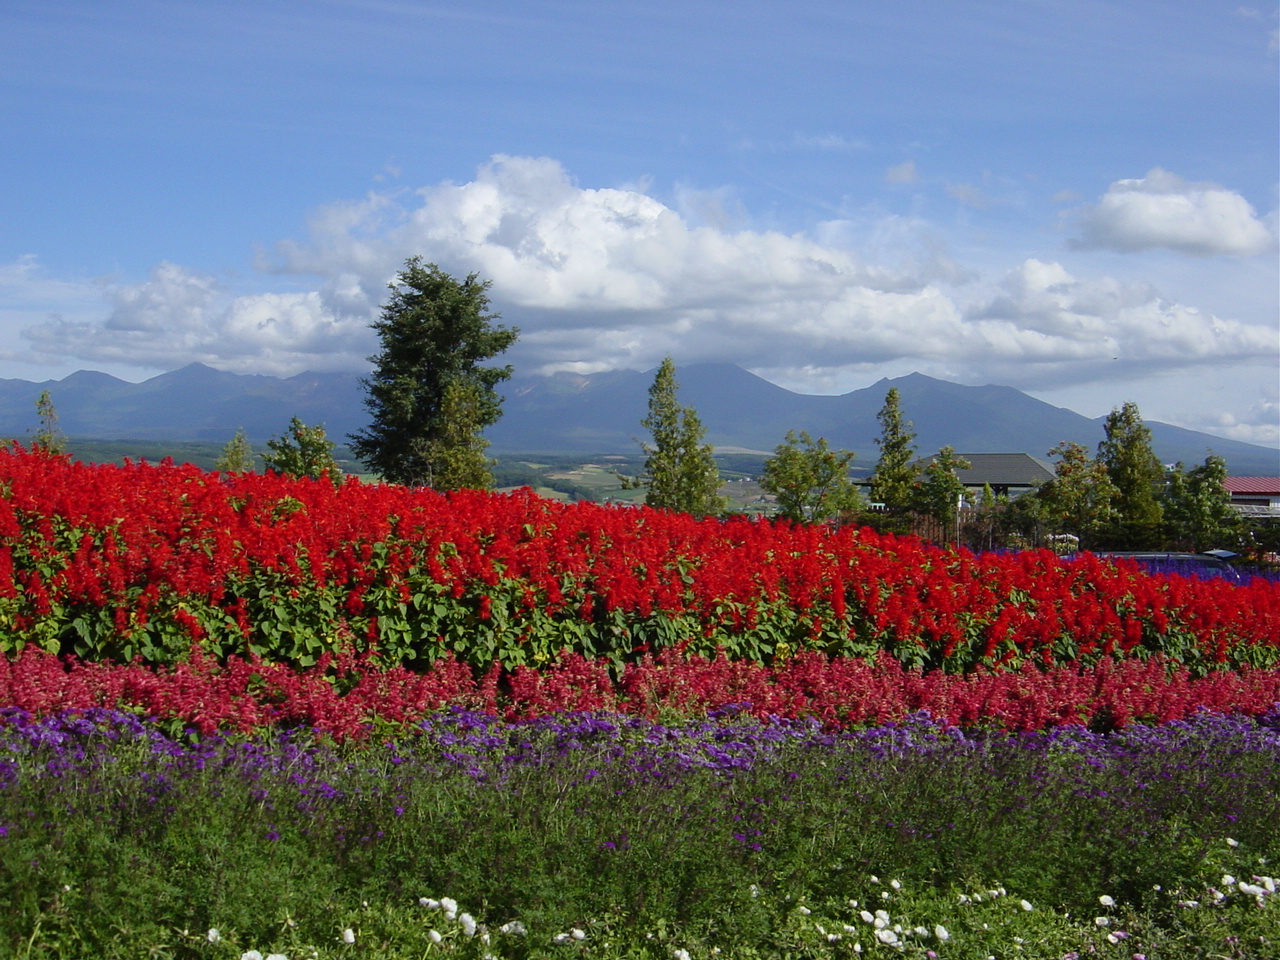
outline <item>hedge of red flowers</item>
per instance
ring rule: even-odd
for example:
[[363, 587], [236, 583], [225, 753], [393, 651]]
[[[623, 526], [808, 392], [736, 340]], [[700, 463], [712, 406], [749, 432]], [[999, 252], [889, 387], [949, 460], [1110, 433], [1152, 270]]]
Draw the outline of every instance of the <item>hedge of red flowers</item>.
[[640, 508], [558, 503], [524, 492], [437, 492], [350, 481], [343, 485], [257, 474], [217, 474], [175, 464], [88, 465], [15, 446], [0, 451], [0, 649], [11, 654], [31, 647], [87, 660], [181, 664], [194, 642], [213, 661], [312, 666], [326, 655], [376, 653], [379, 664], [423, 669], [451, 659], [481, 672], [497, 661], [507, 671], [550, 665], [563, 650], [614, 668], [678, 647], [690, 654], [764, 665], [807, 650], [854, 662], [888, 655], [901, 669], [953, 673], [1038, 666], [1071, 668], [1161, 656], [1199, 676], [1221, 669], [1280, 667], [1280, 585], [1259, 579], [1243, 584], [1144, 573], [1086, 555], [1068, 563], [1047, 552], [977, 555], [853, 528], [838, 529], [736, 518], [720, 521]]
[[361, 740], [386, 729], [411, 724], [445, 707], [460, 707], [517, 720], [566, 711], [608, 711], [654, 718], [733, 712], [761, 717], [814, 718], [830, 729], [894, 723], [922, 710], [957, 726], [1033, 731], [1073, 723], [1106, 730], [1137, 722], [1153, 724], [1187, 719], [1202, 710], [1262, 716], [1280, 702], [1280, 670], [1218, 671], [1199, 678], [1163, 657], [1044, 669], [1029, 662], [1017, 670], [982, 670], [966, 675], [907, 670], [883, 652], [874, 660], [832, 658], [809, 650], [768, 665], [720, 657], [708, 659], [674, 650], [627, 665], [618, 677], [610, 661], [568, 654], [543, 668], [521, 667], [505, 672], [497, 663], [481, 674], [446, 654], [423, 672], [376, 664], [371, 656], [325, 656], [311, 668], [234, 657], [221, 665], [195, 649], [187, 660], [169, 667], [77, 661], [31, 647], [0, 661], [0, 703], [38, 715], [100, 707], [128, 710], [209, 732], [252, 732], [266, 727], [301, 725], [343, 740]]

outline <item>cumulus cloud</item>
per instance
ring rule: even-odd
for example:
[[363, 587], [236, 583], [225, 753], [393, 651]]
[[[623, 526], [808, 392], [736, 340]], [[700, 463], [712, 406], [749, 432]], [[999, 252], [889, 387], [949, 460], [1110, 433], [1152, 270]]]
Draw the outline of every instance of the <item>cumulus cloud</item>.
[[1113, 249], [1124, 252], [1163, 248], [1200, 256], [1249, 256], [1273, 250], [1276, 238], [1249, 203], [1239, 194], [1213, 183], [1192, 183], [1157, 167], [1143, 178], [1115, 181], [1097, 203], [1080, 212], [1078, 246]]
[[967, 316], [981, 325], [1003, 326], [1010, 333], [1004, 356], [993, 357], [995, 370], [1023, 349], [1021, 371], [1007, 370], [1006, 380], [1030, 383], [1041, 376], [1057, 380], [1081, 379], [1070, 366], [1089, 363], [1099, 379], [1122, 376], [1135, 368], [1158, 369], [1275, 357], [1280, 351], [1275, 329], [1220, 318], [1185, 305], [1167, 301], [1147, 284], [1125, 284], [1111, 278], [1080, 280], [1058, 264], [1029, 259], [1006, 276], [999, 295], [973, 308]]
[[103, 321], [55, 316], [23, 331], [35, 350], [45, 355], [67, 353], [81, 360], [169, 369], [198, 360], [227, 370], [287, 375], [306, 369], [342, 369], [351, 367], [351, 349], [367, 340], [367, 317], [337, 318], [324, 304], [321, 292], [265, 293], [233, 297], [226, 294], [212, 277], [166, 261], [153, 269], [148, 279], [138, 284], [104, 285], [101, 294], [112, 308]]
[[234, 296], [211, 278], [175, 264], [160, 264], [143, 283], [106, 287], [109, 313], [104, 320], [52, 319], [33, 325], [26, 335], [35, 345], [92, 360], [125, 360], [170, 368], [196, 359], [225, 369], [281, 374], [310, 369], [364, 370], [375, 346], [368, 324], [387, 295], [386, 285], [409, 256], [419, 255], [458, 275], [474, 272], [492, 281], [491, 297], [507, 323], [521, 327], [521, 339], [508, 357], [522, 373], [654, 367], [669, 352], [680, 362], [729, 361], [755, 370], [804, 369], [815, 383], [838, 380], [840, 372], [899, 364], [941, 375], [1022, 385], [1105, 379], [1117, 364], [1158, 368], [1276, 357], [1276, 333], [1165, 300], [1148, 286], [1072, 276], [1062, 264], [1029, 259], [1010, 272], [1001, 285], [967, 304], [958, 298], [972, 277], [936, 250], [867, 263], [835, 222], [801, 235], [738, 228], [731, 195], [683, 191], [672, 208], [639, 188], [586, 188], [552, 159], [498, 156], [468, 181], [376, 195], [322, 209], [311, 219], [308, 238], [284, 243], [263, 263], [264, 272], [294, 289]]

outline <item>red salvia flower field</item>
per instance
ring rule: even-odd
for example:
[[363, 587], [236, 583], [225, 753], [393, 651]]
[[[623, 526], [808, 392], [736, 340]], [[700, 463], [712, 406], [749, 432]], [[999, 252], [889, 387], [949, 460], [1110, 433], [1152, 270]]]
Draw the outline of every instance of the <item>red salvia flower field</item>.
[[400, 721], [452, 702], [517, 716], [557, 709], [700, 710], [744, 701], [752, 712], [816, 716], [834, 725], [877, 722], [923, 708], [959, 723], [990, 722], [1018, 729], [1067, 722], [1112, 723], [1180, 718], [1201, 706], [1262, 712], [1280, 698], [1280, 585], [1258, 577], [1245, 583], [1158, 575], [1084, 555], [1068, 562], [1045, 551], [977, 555], [851, 527], [833, 528], [734, 518], [717, 521], [649, 509], [552, 502], [530, 493], [438, 492], [350, 481], [343, 485], [265, 474], [218, 474], [170, 464], [87, 465], [15, 446], [0, 451], [0, 648], [5, 653], [0, 700], [34, 710], [90, 705], [127, 705], [205, 726], [301, 721], [354, 737], [376, 718]]

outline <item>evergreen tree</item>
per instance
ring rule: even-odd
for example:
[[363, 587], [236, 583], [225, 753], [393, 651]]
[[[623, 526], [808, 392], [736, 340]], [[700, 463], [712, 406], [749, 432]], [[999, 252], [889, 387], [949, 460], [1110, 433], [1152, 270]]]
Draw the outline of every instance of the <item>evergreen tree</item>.
[[915, 436], [912, 423], [903, 419], [898, 391], [895, 386], [888, 391], [884, 405], [876, 417], [882, 431], [876, 442], [880, 452], [878, 461], [870, 480], [870, 494], [872, 500], [883, 504], [892, 510], [909, 510], [913, 499], [913, 488], [917, 478]]
[[788, 431], [784, 442], [775, 449], [774, 456], [765, 461], [761, 484], [763, 489], [777, 497], [780, 517], [797, 522], [817, 522], [857, 512], [862, 502], [858, 489], [849, 476], [849, 466], [856, 455], [850, 450], [831, 451], [825, 438], [820, 438], [815, 442], [807, 432]]
[[495, 462], [484, 454], [490, 443], [482, 434], [480, 424], [482, 404], [475, 385], [454, 380], [446, 386], [441, 406], [443, 428], [439, 436], [427, 441], [423, 450], [423, 460], [433, 465], [434, 477], [432, 486], [440, 490], [461, 489], [481, 489], [493, 486], [494, 481], [492, 469]]
[[1164, 468], [1152, 450], [1151, 431], [1143, 422], [1136, 404], [1129, 402], [1111, 412], [1104, 423], [1105, 438], [1098, 446], [1098, 457], [1117, 492], [1114, 500], [1117, 518], [1101, 538], [1103, 545], [1120, 549], [1146, 549], [1160, 546], [1162, 527], [1162, 509], [1158, 498], [1164, 475]]
[[255, 465], [255, 456], [243, 428], [239, 428], [233, 437], [226, 445], [215, 464], [215, 470], [232, 473], [242, 473], [251, 472]]
[[466, 480], [468, 485], [489, 486], [492, 482], [487, 460], [483, 471], [476, 471], [476, 450], [484, 451], [478, 434], [501, 418], [501, 399], [494, 387], [511, 376], [511, 367], [485, 367], [481, 363], [502, 353], [516, 341], [519, 331], [493, 325], [500, 317], [489, 310], [488, 286], [473, 274], [460, 281], [416, 257], [409, 260], [390, 287], [392, 294], [373, 326], [379, 336], [382, 350], [371, 358], [376, 371], [363, 382], [368, 394], [365, 401], [373, 420], [368, 428], [350, 437], [355, 456], [388, 482], [448, 489]]
[[335, 485], [342, 483], [343, 473], [333, 456], [335, 444], [327, 438], [323, 425], [308, 427], [296, 416], [291, 419], [289, 431], [283, 436], [266, 441], [270, 452], [263, 455], [265, 467], [283, 475], [319, 479], [327, 476]]
[[650, 388], [648, 415], [641, 423], [653, 437], [653, 444], [641, 443], [646, 456], [647, 492], [645, 501], [647, 505], [700, 515], [718, 514], [725, 506], [725, 501], [718, 493], [720, 481], [712, 446], [703, 442], [705, 431], [696, 412], [691, 407], [680, 407], [677, 398], [678, 384], [675, 378], [675, 365], [668, 356], [660, 366]]
[[63, 456], [67, 451], [67, 439], [60, 429], [58, 415], [48, 389], [42, 391], [36, 402], [38, 426], [32, 442], [32, 446], [52, 455]]
[[1184, 472], [1181, 462], [1170, 473], [1162, 498], [1163, 512], [1168, 540], [1173, 547], [1197, 552], [1237, 544], [1244, 526], [1243, 520], [1231, 503], [1230, 494], [1223, 485], [1227, 475], [1225, 460], [1215, 455], [1209, 455], [1203, 464]]

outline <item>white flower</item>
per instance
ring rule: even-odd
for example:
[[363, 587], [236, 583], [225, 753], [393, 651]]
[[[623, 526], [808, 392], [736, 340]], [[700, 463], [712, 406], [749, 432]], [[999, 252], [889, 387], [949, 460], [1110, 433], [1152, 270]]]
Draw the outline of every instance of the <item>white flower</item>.
[[922, 937], [928, 936], [929, 931], [926, 927], [922, 926], [917, 926], [913, 929], [913, 933], [917, 936]]
[[577, 928], [572, 928], [569, 935], [575, 940], [581, 941], [586, 939], [586, 932]]
[[878, 877], [874, 875], [870, 875], [869, 879], [871, 883], [876, 884], [880, 882]]
[[527, 933], [527, 929], [520, 920], [513, 920], [499, 927], [499, 932], [506, 934], [519, 935], [523, 935]]
[[884, 910], [875, 910], [875, 916], [881, 919], [887, 923], [889, 921], [890, 917], [889, 913]]
[[898, 942], [898, 935], [891, 930], [885, 929], [880, 929], [876, 931], [876, 936], [882, 943], [889, 944], [893, 944]]
[[673, 951], [673, 956], [674, 960], [691, 960], [691, 956], [687, 950], [681, 948]]
[[554, 943], [565, 943], [569, 941], [570, 937], [568, 933], [561, 932], [553, 936], [552, 941]]
[[900, 881], [895, 879], [890, 881], [890, 886], [895, 890], [900, 890], [902, 885]]
[[448, 919], [452, 920], [456, 919], [458, 907], [457, 902], [451, 898], [446, 897], [442, 897], [440, 901], [440, 905]]
[[868, 911], [864, 909], [860, 911], [859, 917], [865, 922], [870, 923], [874, 921], [875, 917]]
[[1110, 918], [1104, 916], [1100, 916], [1095, 918], [1095, 925], [1102, 927], [1106, 927], [1110, 925]]
[[940, 941], [944, 942], [949, 939], [950, 935], [946, 928], [940, 924], [935, 926], [934, 931], [935, 937]]
[[1032, 904], [1024, 899], [1020, 901], [1020, 905], [1023, 910], [1029, 912], [1034, 909]]
[[801, 905], [797, 907], [797, 911], [801, 914], [806, 916], [811, 914], [811, 910], [805, 906]]
[[347, 928], [343, 930], [341, 937], [343, 943], [348, 944], [354, 944], [356, 939], [354, 931], [352, 928]]
[[859, 906], [858, 900], [850, 899], [847, 902], [851, 909], [857, 909]]
[[890, 895], [889, 891], [881, 891], [881, 898], [885, 900], [890, 899]]
[[1234, 848], [1239, 846], [1239, 841], [1229, 837], [1225, 839], [1227, 845]]
[[1237, 884], [1239, 890], [1247, 895], [1255, 896], [1260, 898], [1266, 896], [1268, 892], [1265, 887], [1247, 883], [1242, 881]]
[[440, 906], [440, 901], [424, 897], [419, 899], [419, 905], [425, 908], [432, 909], [438, 909]]
[[842, 936], [837, 933], [828, 933], [827, 938], [828, 942], [837, 942], [841, 940]]
[[433, 943], [438, 944], [442, 942], [443, 937], [438, 931], [433, 928], [428, 930], [428, 937]]
[[1199, 901], [1193, 900], [1182, 900], [1177, 902], [1180, 907], [1189, 908], [1194, 908], [1199, 906]]
[[1227, 874], [1222, 877], [1221, 883], [1222, 881], [1223, 886], [1233, 886], [1236, 882], [1236, 878], [1231, 875]]
[[853, 949], [854, 954], [861, 954], [863, 951], [860, 942], [855, 942]]
[[207, 933], [207, 940], [211, 943], [217, 943], [221, 941], [222, 937], [220, 931], [216, 928], [210, 928]]
[[477, 924], [473, 917], [467, 913], [463, 913], [458, 916], [458, 921], [462, 928], [465, 935], [469, 937], [474, 936], [477, 930]]
[[880, 930], [888, 928], [888, 921], [880, 917], [875, 917], [873, 921], [873, 925], [875, 929]]
[[1107, 936], [1107, 941], [1112, 944], [1119, 943], [1121, 938], [1117, 937], [1116, 933], [1109, 933]]
[[263, 955], [258, 951], [253, 949], [243, 952], [239, 960], [263, 960]]
[[288, 960], [287, 956], [283, 954], [271, 953], [273, 954], [268, 954], [265, 960]]
[[1115, 905], [1115, 901], [1110, 895], [1103, 894], [1098, 898], [1101, 905], [1108, 907], [1111, 907]]

